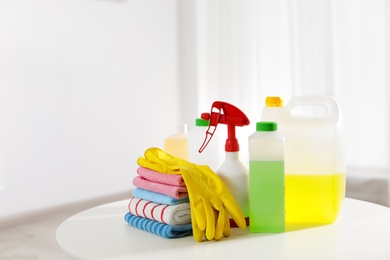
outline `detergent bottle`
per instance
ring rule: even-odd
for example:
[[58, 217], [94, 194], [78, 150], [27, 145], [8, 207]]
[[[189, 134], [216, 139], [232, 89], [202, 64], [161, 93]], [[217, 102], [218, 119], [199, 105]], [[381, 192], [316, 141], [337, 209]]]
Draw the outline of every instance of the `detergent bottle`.
[[284, 186], [284, 137], [281, 133], [277, 131], [277, 124], [274, 122], [257, 122], [256, 127], [256, 132], [249, 136], [249, 183], [250, 221], [250, 232], [272, 233], [285, 232], [285, 201], [284, 197], [285, 193]]
[[334, 222], [337, 217], [345, 196], [346, 174], [344, 143], [341, 112], [337, 101], [331, 96], [309, 96], [307, 97], [293, 97], [285, 106], [273, 105], [278, 99], [274, 97], [266, 99], [266, 106], [262, 112], [261, 120], [277, 122], [279, 131], [285, 136], [285, 191], [286, 225], [293, 229], [296, 226], [308, 224], [326, 224]]
[[201, 118], [196, 118], [195, 123], [195, 127], [189, 131], [188, 136], [188, 160], [193, 163], [201, 165], [208, 165], [213, 171], [217, 171], [219, 167], [223, 161], [220, 157], [221, 152], [218, 152], [219, 144], [219, 140], [214, 140], [209, 143], [208, 148], [201, 153], [198, 152], [199, 148], [202, 144], [205, 138], [206, 132], [209, 126], [209, 121]]
[[[270, 121], [274, 120], [278, 121], [283, 114], [285, 108], [283, 106], [284, 101], [281, 97], [275, 96], [267, 96], [265, 100], [265, 105], [262, 110], [261, 120], [267, 121], [270, 120]], [[280, 126], [277, 128], [280, 129]]]
[[188, 160], [188, 142], [187, 125], [185, 124], [181, 124], [177, 126], [177, 130], [175, 134], [171, 135], [164, 139], [164, 151], [176, 157], [186, 160]]
[[[216, 172], [216, 173], [225, 184], [237, 202], [246, 220], [247, 226], [249, 225], [249, 190], [248, 192], [249, 178], [248, 170], [239, 158], [239, 144], [236, 135], [235, 127], [249, 125], [250, 121], [244, 113], [236, 107], [228, 103], [220, 101], [216, 101], [212, 104], [211, 113], [202, 113], [201, 118], [210, 121], [204, 141], [198, 152], [202, 152], [208, 144], [216, 131], [218, 124], [226, 124], [228, 132], [227, 138], [225, 144], [226, 159]], [[230, 217], [230, 227], [238, 227], [234, 220]]]

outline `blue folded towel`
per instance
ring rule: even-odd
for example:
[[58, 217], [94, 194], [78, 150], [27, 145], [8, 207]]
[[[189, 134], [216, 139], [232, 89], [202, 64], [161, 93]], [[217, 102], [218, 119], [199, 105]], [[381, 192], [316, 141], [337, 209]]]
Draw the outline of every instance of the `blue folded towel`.
[[124, 217], [125, 221], [136, 228], [144, 230], [155, 234], [165, 238], [179, 238], [192, 235], [192, 225], [190, 224], [175, 226], [161, 223], [153, 220], [149, 220], [149, 219], [136, 216], [129, 213], [126, 213]]
[[151, 201], [157, 203], [169, 205], [175, 205], [189, 201], [189, 198], [187, 197], [181, 199], [177, 199], [173, 197], [159, 193], [144, 189], [140, 188], [136, 188], [132, 191], [132, 195], [137, 198], [146, 200]]

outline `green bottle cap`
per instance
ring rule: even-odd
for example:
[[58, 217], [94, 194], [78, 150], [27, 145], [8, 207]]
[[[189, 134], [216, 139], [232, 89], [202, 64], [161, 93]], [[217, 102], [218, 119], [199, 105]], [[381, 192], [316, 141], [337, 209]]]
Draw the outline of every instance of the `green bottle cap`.
[[205, 120], [201, 118], [196, 118], [196, 126], [209, 126], [209, 120]]
[[257, 122], [256, 125], [256, 131], [276, 131], [277, 129], [277, 123], [273, 122]]

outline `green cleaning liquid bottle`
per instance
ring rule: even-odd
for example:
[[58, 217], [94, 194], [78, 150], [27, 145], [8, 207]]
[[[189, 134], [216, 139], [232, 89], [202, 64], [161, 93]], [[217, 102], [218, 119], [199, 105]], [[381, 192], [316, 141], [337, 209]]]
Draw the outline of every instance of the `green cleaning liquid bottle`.
[[277, 124], [274, 122], [258, 122], [256, 125], [256, 132], [249, 136], [249, 193], [250, 211], [249, 216], [250, 232], [259, 233], [276, 233], [285, 231], [285, 225], [284, 170], [284, 137], [281, 133], [277, 131]]

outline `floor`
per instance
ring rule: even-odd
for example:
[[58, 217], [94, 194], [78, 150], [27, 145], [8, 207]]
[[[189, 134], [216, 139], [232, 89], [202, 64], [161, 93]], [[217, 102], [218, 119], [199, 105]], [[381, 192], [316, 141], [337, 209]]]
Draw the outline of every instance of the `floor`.
[[[40, 215], [33, 216], [31, 221], [28, 223], [20, 223], [21, 221], [16, 220], [6, 226], [1, 226], [0, 233], [0, 260], [6, 260], [10, 259], [15, 260], [33, 259], [46, 260], [72, 260], [73, 258], [66, 254], [58, 244], [56, 240], [56, 229], [61, 223], [69, 217], [81, 211], [98, 205], [128, 198], [129, 194], [120, 194], [114, 196], [86, 202], [52, 210]], [[44, 218], [40, 217], [44, 215]]]

